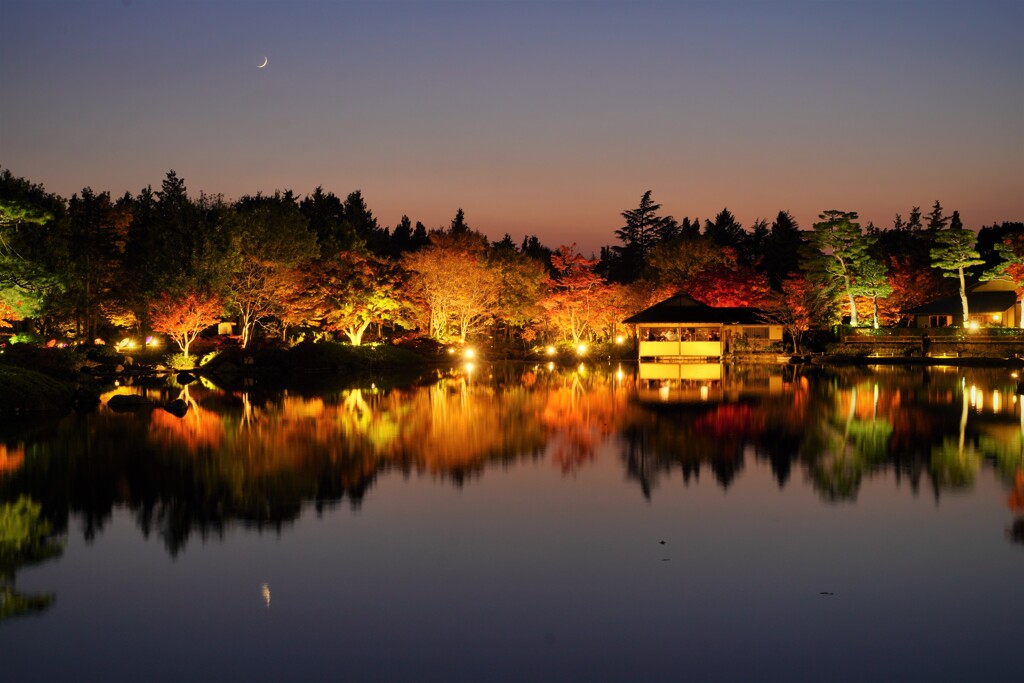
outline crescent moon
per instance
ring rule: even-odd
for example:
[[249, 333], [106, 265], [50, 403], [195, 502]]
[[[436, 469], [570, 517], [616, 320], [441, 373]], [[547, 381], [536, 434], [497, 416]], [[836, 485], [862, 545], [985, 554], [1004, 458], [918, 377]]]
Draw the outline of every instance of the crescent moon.
[[268, 65], [268, 61], [269, 61], [267, 56], [264, 56], [264, 58], [263, 63], [258, 65], [259, 66], [256, 67], [261, 69]]

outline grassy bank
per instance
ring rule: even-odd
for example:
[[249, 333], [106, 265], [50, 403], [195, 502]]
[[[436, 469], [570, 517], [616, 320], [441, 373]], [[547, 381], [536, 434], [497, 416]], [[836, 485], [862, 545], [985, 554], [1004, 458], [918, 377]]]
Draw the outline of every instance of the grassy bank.
[[19, 367], [0, 365], [0, 415], [22, 414], [32, 412], [58, 412], [66, 410], [70, 404], [72, 393], [70, 386], [39, 372]]

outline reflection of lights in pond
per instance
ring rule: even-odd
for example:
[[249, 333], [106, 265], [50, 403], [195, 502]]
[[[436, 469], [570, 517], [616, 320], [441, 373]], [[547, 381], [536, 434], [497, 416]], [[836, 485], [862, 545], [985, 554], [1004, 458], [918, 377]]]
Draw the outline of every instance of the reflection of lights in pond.
[[620, 382], [624, 381], [623, 380], [625, 375], [623, 370], [622, 369], [621, 365], [619, 365], [616, 372], [616, 379]]
[[994, 389], [992, 397], [992, 409], [994, 413], [999, 413], [1001, 410], [1001, 395], [998, 390]]
[[468, 374], [472, 374], [474, 370], [474, 364], [471, 362], [467, 362], [465, 365], [465, 369], [467, 373]]
[[661, 400], [666, 401], [669, 399], [670, 386], [669, 386], [668, 382], [663, 382], [659, 389], [659, 396]]
[[261, 587], [261, 594], [265, 602], [266, 607], [269, 608], [271, 600], [271, 595], [268, 583], [264, 582]]
[[555, 367], [553, 362], [549, 362], [547, 365], [547, 368], [549, 372], [553, 372]]
[[578, 367], [578, 372], [581, 376], [585, 375], [586, 371], [585, 365], [581, 362]]
[[707, 401], [709, 397], [709, 387], [706, 385], [702, 385], [700, 388], [700, 397], [702, 401]]

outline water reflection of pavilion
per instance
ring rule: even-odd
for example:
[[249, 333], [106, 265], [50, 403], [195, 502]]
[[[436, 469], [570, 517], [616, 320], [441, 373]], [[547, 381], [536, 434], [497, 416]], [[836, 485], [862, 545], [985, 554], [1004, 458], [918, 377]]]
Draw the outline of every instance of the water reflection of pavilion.
[[725, 400], [736, 400], [741, 397], [773, 395], [783, 392], [783, 377], [779, 369], [771, 366], [747, 366], [740, 369], [726, 363], [689, 363], [641, 362], [638, 367], [637, 384], [637, 399], [641, 402], [681, 403], [700, 402], [719, 402]]

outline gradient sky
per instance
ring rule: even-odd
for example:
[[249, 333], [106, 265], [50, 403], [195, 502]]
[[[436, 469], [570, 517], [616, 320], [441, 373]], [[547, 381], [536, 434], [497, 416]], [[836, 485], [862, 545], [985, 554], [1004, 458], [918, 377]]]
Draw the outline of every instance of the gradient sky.
[[536, 234], [549, 246], [576, 241], [586, 254], [614, 241], [622, 210], [634, 207], [648, 188], [667, 213], [705, 219], [727, 206], [744, 225], [789, 209], [805, 228], [825, 209], [858, 210], [863, 221], [889, 227], [895, 214], [940, 200], [947, 211], [958, 208], [968, 228], [1024, 216], [1024, 1], [963, 1], [529, 2], [511, 1], [326, 2], [102, 0], [1, 0], [0, 16], [0, 165], [66, 197], [86, 186], [119, 194], [159, 184], [169, 168], [184, 178], [191, 193], [222, 193], [228, 198], [286, 188], [303, 196], [319, 185], [342, 196], [359, 188], [382, 225], [393, 226], [403, 213], [432, 227], [446, 225], [461, 206], [470, 225], [495, 238]]

